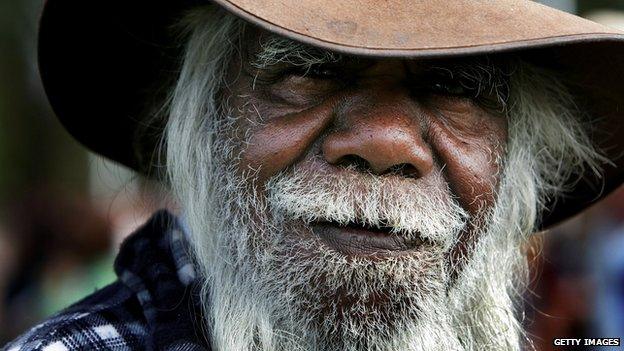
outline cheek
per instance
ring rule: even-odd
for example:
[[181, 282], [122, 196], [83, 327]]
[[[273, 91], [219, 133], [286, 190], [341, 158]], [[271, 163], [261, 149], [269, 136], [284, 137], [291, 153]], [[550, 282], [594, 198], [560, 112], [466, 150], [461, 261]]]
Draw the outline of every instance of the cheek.
[[304, 156], [309, 148], [320, 135], [331, 121], [333, 107], [329, 104], [324, 104], [302, 112], [293, 113], [273, 118], [252, 130], [242, 153], [240, 168], [241, 173], [248, 171], [257, 172], [257, 178], [261, 185], [272, 176], [278, 173]]
[[[460, 134], [456, 129], [443, 125], [432, 125], [431, 132], [431, 139], [441, 160], [445, 165], [444, 172], [454, 193], [459, 197], [459, 202], [473, 217], [477, 217], [482, 210], [491, 208], [496, 200], [495, 195], [500, 180], [501, 166], [501, 160], [504, 155], [507, 138], [507, 124], [504, 118], [493, 120], [486, 119], [478, 123], [471, 124], [471, 128]], [[470, 256], [471, 246], [476, 238], [478, 222], [472, 222], [465, 235], [452, 250], [448, 257], [450, 267], [456, 267], [452, 270], [451, 277], [453, 281], [463, 266], [464, 259]]]
[[440, 158], [441, 163], [445, 165], [443, 171], [453, 191], [459, 198], [460, 204], [473, 215], [477, 214], [481, 209], [490, 207], [494, 204], [496, 191], [499, 181], [501, 162], [505, 148], [507, 135], [505, 119], [494, 117], [498, 119], [492, 121], [488, 119], [473, 124], [473, 128], [459, 132], [446, 125], [438, 124], [431, 125], [430, 133], [431, 143]]

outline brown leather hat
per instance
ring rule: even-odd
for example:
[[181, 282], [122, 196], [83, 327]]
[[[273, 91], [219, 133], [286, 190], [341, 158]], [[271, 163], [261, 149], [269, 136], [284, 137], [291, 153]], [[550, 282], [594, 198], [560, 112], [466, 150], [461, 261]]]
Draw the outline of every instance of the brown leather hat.
[[170, 75], [177, 65], [180, 43], [173, 41], [167, 29], [185, 11], [195, 6], [210, 4], [222, 7], [253, 24], [275, 33], [309, 44], [348, 54], [379, 57], [428, 58], [513, 52], [534, 63], [558, 70], [568, 77], [579, 105], [584, 107], [600, 124], [594, 137], [615, 161], [614, 165], [604, 164], [605, 178], [598, 180], [587, 174], [587, 181], [580, 181], [573, 194], [558, 202], [546, 216], [542, 225], [546, 227], [577, 213], [619, 186], [624, 179], [624, 161], [619, 157], [624, 147], [623, 117], [624, 113], [624, 33], [528, 0], [390, 0], [386, 1], [372, 0], [143, 0], [121, 1], [47, 0], [41, 20], [39, 42], [40, 71], [49, 100], [60, 120], [75, 138], [94, 151], [135, 169], [139, 169], [133, 143], [140, 115], [144, 111], [155, 84], [164, 76]]

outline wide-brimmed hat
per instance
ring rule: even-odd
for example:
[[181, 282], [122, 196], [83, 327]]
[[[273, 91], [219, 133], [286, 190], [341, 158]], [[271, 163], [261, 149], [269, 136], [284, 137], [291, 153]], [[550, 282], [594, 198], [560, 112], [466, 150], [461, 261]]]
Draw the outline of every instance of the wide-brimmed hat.
[[541, 226], [546, 227], [577, 213], [615, 189], [624, 179], [624, 161], [619, 157], [624, 147], [624, 133], [621, 126], [624, 119], [624, 34], [614, 29], [526, 0], [391, 0], [387, 1], [371, 0], [129, 0], [121, 1], [47, 0], [40, 23], [39, 50], [40, 72], [49, 101], [61, 122], [75, 138], [93, 151], [132, 168], [140, 169], [133, 143], [144, 112], [154, 94], [155, 83], [174, 72], [179, 63], [180, 43], [171, 35], [170, 26], [187, 11], [197, 6], [219, 6], [256, 26], [301, 42], [346, 54], [376, 57], [435, 58], [482, 54], [517, 53], [527, 60], [557, 70], [565, 77], [578, 102], [598, 124], [594, 137], [600, 147], [608, 153], [615, 163], [603, 165], [604, 177], [598, 180], [588, 172], [584, 181], [578, 182], [573, 192], [556, 203], [545, 216]]

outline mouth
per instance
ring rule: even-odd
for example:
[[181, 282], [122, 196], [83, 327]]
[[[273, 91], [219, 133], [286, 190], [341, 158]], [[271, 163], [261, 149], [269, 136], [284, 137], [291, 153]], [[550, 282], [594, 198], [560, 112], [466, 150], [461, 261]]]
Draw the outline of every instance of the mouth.
[[363, 256], [374, 257], [395, 256], [413, 250], [426, 243], [421, 239], [408, 239], [399, 234], [392, 233], [392, 227], [386, 226], [373, 226], [357, 222], [351, 222], [344, 224], [328, 221], [319, 221], [311, 225], [312, 231], [328, 246], [348, 256]]

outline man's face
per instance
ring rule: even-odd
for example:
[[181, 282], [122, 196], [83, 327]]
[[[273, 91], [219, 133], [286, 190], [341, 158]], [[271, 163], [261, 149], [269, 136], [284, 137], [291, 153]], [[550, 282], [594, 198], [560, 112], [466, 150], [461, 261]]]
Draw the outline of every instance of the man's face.
[[[312, 188], [319, 177], [327, 179], [349, 179], [349, 190], [356, 196], [365, 191], [356, 180], [359, 175], [385, 182], [381, 192], [409, 192], [412, 186], [418, 189], [417, 197], [424, 198], [447, 196], [459, 205], [472, 220], [482, 218], [493, 205], [507, 137], [507, 121], [504, 115], [504, 98], [494, 85], [501, 83], [490, 76], [488, 81], [477, 73], [493, 75], [496, 71], [486, 72], [489, 68], [475, 68], [476, 61], [461, 61], [382, 59], [359, 59], [347, 57], [305, 57], [317, 54], [308, 52], [296, 57], [287, 52], [267, 53], [279, 38], [251, 29], [244, 37], [241, 59], [231, 64], [226, 92], [227, 107], [238, 116], [232, 135], [241, 157], [238, 167], [240, 174], [252, 174], [254, 191], [266, 198], [266, 183], [285, 170], [307, 177]], [[408, 255], [428, 238], [428, 232], [401, 236], [400, 219], [381, 216], [376, 224], [368, 218], [328, 219], [316, 214], [308, 216], [299, 214], [302, 219], [308, 218], [307, 228], [291, 235], [317, 236], [327, 248], [349, 257], [365, 257], [379, 259], [390, 256]], [[456, 257], [479, 229], [473, 222], [463, 227], [449, 257]], [[309, 60], [325, 61], [318, 64], [303, 61]], [[266, 62], [266, 55], [277, 55]]]
[[233, 350], [413, 350], [520, 349], [522, 333], [514, 304], [523, 287], [526, 261], [524, 257], [525, 239], [533, 232], [543, 206], [566, 189], [566, 183], [583, 164], [594, 165], [601, 157], [592, 146], [571, 94], [551, 73], [524, 62], [519, 56], [420, 60], [355, 58], [324, 51], [260, 31], [209, 11], [206, 18], [197, 17], [171, 104], [167, 126], [167, 166], [174, 191], [185, 211], [195, 255], [203, 276], [204, 302], [214, 348]]
[[[219, 259], [213, 265], [219, 292], [213, 292], [214, 305], [234, 306], [230, 298], [237, 295], [236, 310], [267, 317], [273, 327], [302, 338], [307, 344], [326, 349], [364, 349], [387, 342], [395, 332], [404, 337], [426, 334], [435, 329], [452, 336], [446, 296], [480, 232], [494, 205], [507, 139], [504, 86], [498, 66], [475, 61], [427, 61], [358, 59], [338, 56], [306, 47], [293, 47], [291, 42], [257, 31], [248, 31], [243, 39], [241, 56], [230, 64], [221, 98], [225, 116], [217, 130], [215, 149], [225, 173], [216, 177], [227, 180], [218, 196], [225, 227], [216, 234]], [[457, 338], [448, 336], [449, 345], [456, 345]]]

